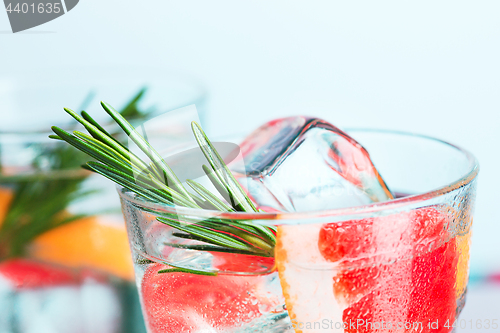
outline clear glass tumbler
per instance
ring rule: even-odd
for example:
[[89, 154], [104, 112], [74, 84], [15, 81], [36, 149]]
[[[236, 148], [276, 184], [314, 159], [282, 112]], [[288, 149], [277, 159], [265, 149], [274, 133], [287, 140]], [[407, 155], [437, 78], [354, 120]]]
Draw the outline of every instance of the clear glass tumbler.
[[[407, 133], [372, 130], [350, 130], [350, 134], [368, 150], [373, 161], [388, 185], [397, 194], [394, 200], [352, 208], [307, 212], [259, 213], [229, 213], [181, 208], [146, 201], [118, 187], [126, 222], [143, 311], [150, 333], [182, 332], [451, 332], [464, 303], [468, 279], [470, 238], [478, 168], [477, 161], [470, 153], [448, 143], [429, 137]], [[169, 246], [175, 239], [172, 228], [155, 220], [167, 213], [200, 220], [216, 217], [278, 226], [274, 258], [190, 250]], [[181, 272], [158, 273], [172, 266], [189, 269], [201, 269], [217, 272], [218, 276], [207, 276]], [[196, 240], [182, 240], [183, 243], [196, 243]]]

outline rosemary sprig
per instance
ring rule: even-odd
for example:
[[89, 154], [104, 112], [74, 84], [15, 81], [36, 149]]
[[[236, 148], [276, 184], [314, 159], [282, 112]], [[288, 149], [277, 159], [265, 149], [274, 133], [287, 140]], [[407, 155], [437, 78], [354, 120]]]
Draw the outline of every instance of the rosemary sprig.
[[173, 272], [187, 273], [201, 275], [212, 276], [216, 276], [217, 272], [215, 271], [199, 270], [182, 268], [172, 264], [167, 264], [170, 266], [174, 267], [174, 268], [159, 270], [158, 272], [159, 274], [164, 273], [175, 273]]
[[258, 211], [253, 203], [242, 189], [217, 151], [201, 128], [199, 124], [192, 122], [192, 129], [196, 139], [201, 149], [211, 166], [219, 182], [218, 185], [223, 187], [226, 191], [223, 193], [228, 193], [231, 204], [237, 211]]
[[[105, 131], [91, 116], [84, 112], [81, 116], [69, 109], [64, 110], [86, 128], [90, 135], [75, 130], [72, 134], [57, 127], [51, 127], [56, 135], [50, 137], [63, 140], [97, 160], [86, 163], [85, 167], [104, 176], [147, 200], [169, 205], [200, 209], [204, 208], [226, 212], [255, 212], [259, 211], [243, 190], [200, 126], [197, 122], [192, 122], [192, 129], [199, 146], [210, 166], [200, 165], [224, 200], [193, 180], [186, 180], [187, 185], [195, 192], [188, 192], [162, 157], [136, 129], [108, 104], [101, 101], [102, 106], [131, 140], [143, 151], [150, 161], [142, 160]], [[246, 221], [212, 218], [203, 220], [176, 214], [163, 213], [156, 219], [160, 222], [180, 231], [172, 234], [180, 240], [193, 240], [203, 244], [168, 243], [170, 246], [198, 251], [228, 252], [243, 255], [253, 255], [267, 257], [273, 257], [276, 239], [274, 227], [259, 225]], [[183, 268], [168, 264], [174, 268], [159, 272], [186, 272], [213, 275], [213, 271], [202, 271]]]

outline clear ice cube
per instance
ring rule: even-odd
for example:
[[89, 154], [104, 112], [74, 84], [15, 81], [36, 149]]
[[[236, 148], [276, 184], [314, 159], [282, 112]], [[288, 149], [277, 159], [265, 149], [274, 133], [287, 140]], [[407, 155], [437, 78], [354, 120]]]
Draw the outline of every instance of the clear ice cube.
[[324, 120], [301, 116], [273, 120], [258, 128], [240, 144], [243, 160], [235, 164], [234, 171], [238, 173], [239, 180], [262, 210], [294, 211], [308, 211], [352, 207], [392, 199], [392, 194], [371, 161], [367, 151], [346, 133]]

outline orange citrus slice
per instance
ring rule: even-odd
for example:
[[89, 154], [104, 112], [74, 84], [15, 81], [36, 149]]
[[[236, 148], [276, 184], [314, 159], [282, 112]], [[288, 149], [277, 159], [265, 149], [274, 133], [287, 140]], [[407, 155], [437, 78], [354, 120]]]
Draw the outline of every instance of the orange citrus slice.
[[31, 257], [41, 260], [59, 264], [69, 267], [91, 267], [129, 280], [133, 280], [133, 266], [125, 227], [121, 218], [109, 215], [95, 216], [83, 218], [59, 227], [45, 233], [36, 238], [31, 244], [29, 253]]
[[0, 187], [0, 228], [6, 216], [14, 195], [13, 191], [11, 189], [4, 187]]
[[[323, 225], [291, 225], [278, 227], [275, 254], [276, 265], [290, 318], [296, 333], [311, 332], [322, 332], [321, 327], [317, 330], [309, 328], [307, 323], [322, 322], [322, 320], [342, 321], [342, 307], [334, 297], [333, 282], [336, 272], [331, 268], [332, 264], [323, 257], [318, 246], [320, 231]], [[333, 326], [331, 332], [343, 332], [342, 328], [337, 330]], [[321, 269], [322, 265], [326, 269]]]
[[470, 255], [469, 251], [472, 233], [470, 229], [463, 235], [457, 235], [455, 240], [458, 254], [457, 272], [456, 283], [456, 289], [457, 297], [462, 296], [465, 292], [469, 278], [469, 261]]

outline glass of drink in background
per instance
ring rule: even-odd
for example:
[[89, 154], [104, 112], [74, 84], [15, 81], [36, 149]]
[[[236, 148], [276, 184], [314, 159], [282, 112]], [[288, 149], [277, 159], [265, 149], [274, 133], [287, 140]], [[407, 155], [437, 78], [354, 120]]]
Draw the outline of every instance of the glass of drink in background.
[[[478, 167], [477, 161], [470, 153], [440, 140], [408, 133], [371, 130], [353, 130], [348, 133], [365, 147], [390, 188], [398, 194], [394, 200], [355, 207], [307, 212], [285, 212], [261, 213], [221, 212], [174, 207], [146, 201], [122, 188], [118, 188], [126, 221], [143, 311], [149, 333], [182, 332], [388, 332], [394, 331], [451, 332], [464, 303], [468, 279], [470, 237]], [[216, 218], [278, 226], [274, 259], [231, 253], [188, 250], [178, 244], [197, 244], [196, 240], [185, 239], [180, 242], [174, 235], [177, 230], [159, 222], [156, 218], [177, 213], [180, 222], [187, 217], [200, 221]], [[217, 277], [180, 272], [161, 273], [171, 267], [217, 273]]]
[[[112, 68], [71, 68], [17, 73], [0, 77], [0, 107], [2, 111], [2, 122], [0, 126], [0, 307], [3, 313], [0, 320], [0, 331], [34, 332], [44, 330], [58, 332], [142, 332], [144, 327], [133, 279], [132, 263], [119, 202], [112, 184], [80, 167], [88, 158], [64, 143], [49, 139], [50, 126], [56, 124], [72, 128], [75, 124], [60, 122], [68, 119], [61, 114], [63, 106], [79, 111], [97, 108], [101, 99], [112, 101], [122, 110], [126, 109], [132, 122], [142, 122], [156, 113], [177, 108], [181, 105], [197, 103], [203, 116], [206, 97], [205, 89], [194, 80], [184, 75], [143, 68]], [[152, 134], [158, 136], [171, 134], [159, 131]]]

